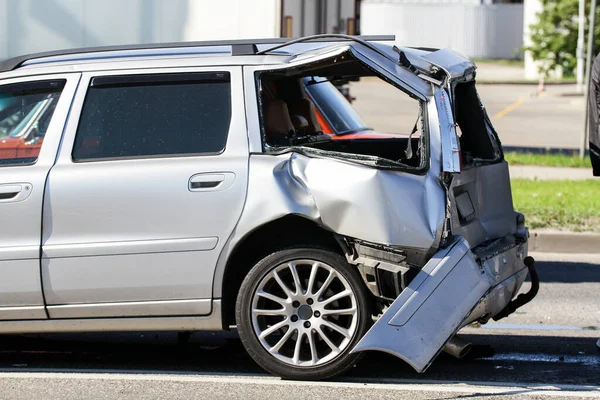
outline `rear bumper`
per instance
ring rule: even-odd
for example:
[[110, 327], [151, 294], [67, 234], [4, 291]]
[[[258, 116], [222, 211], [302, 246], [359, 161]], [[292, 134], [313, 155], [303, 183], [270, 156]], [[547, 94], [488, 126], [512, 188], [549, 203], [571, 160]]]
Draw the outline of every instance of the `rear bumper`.
[[510, 235], [471, 250], [469, 243], [463, 238], [458, 239], [453, 245], [435, 254], [382, 316], [356, 346], [352, 351], [375, 350], [387, 352], [397, 356], [404, 360], [419, 372], [424, 372], [445, 345], [460, 328], [475, 320], [480, 320], [484, 322], [505, 310], [522, 285], [527, 274], [527, 268], [524, 262], [527, 252], [527, 241]]

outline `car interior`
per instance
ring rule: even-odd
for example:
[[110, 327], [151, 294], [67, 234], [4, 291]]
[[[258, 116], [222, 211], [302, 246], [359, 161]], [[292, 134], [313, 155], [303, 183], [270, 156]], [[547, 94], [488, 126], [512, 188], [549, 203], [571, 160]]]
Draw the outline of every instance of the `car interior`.
[[[331, 97], [337, 104], [319, 104], [315, 96], [311, 96], [311, 85], [320, 85], [327, 84], [338, 89], [343, 85], [374, 74], [356, 62], [343, 62], [317, 68], [288, 70], [263, 73], [259, 79], [260, 97], [259, 102], [262, 118], [263, 145], [266, 152], [280, 152], [292, 148], [310, 151], [311, 149], [337, 153], [340, 158], [364, 158], [374, 164], [391, 167], [414, 169], [423, 169], [426, 165], [426, 135], [421, 134], [423, 130], [423, 108], [419, 107], [419, 115], [415, 115], [415, 124], [413, 130], [387, 136], [385, 131], [363, 137], [359, 135], [350, 135], [345, 139], [344, 135], [364, 132], [376, 133], [363, 123], [362, 125], [349, 120], [361, 118], [347, 99], [341, 93]], [[354, 118], [349, 118], [341, 111], [350, 108]], [[329, 99], [318, 99], [323, 103]]]

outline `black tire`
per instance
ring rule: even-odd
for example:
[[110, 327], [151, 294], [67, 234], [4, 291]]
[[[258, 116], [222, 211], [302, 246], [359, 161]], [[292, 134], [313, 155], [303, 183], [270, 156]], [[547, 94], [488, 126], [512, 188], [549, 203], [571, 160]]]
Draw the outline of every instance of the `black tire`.
[[[257, 364], [270, 373], [284, 378], [296, 380], [323, 380], [342, 374], [354, 366], [362, 356], [362, 353], [349, 354], [350, 352], [369, 329], [372, 323], [371, 298], [357, 270], [346, 262], [344, 257], [332, 251], [320, 248], [307, 246], [303, 247], [282, 249], [264, 258], [255, 265], [245, 278], [240, 288], [236, 303], [236, 319], [238, 332], [242, 342], [247, 351]], [[356, 316], [356, 328], [346, 347], [334, 358], [320, 365], [312, 366], [296, 366], [282, 361], [267, 351], [260, 342], [254, 329], [252, 315], [252, 306], [255, 292], [259, 286], [260, 282], [271, 272], [283, 264], [295, 260], [312, 260], [323, 263], [332, 268], [345, 279], [354, 295], [356, 308], [358, 312]], [[311, 329], [312, 344], [316, 349], [315, 334]], [[298, 320], [295, 314], [290, 321]], [[323, 342], [322, 336], [317, 337]], [[307, 336], [301, 338], [308, 340]], [[319, 316], [316, 311], [314, 316]]]

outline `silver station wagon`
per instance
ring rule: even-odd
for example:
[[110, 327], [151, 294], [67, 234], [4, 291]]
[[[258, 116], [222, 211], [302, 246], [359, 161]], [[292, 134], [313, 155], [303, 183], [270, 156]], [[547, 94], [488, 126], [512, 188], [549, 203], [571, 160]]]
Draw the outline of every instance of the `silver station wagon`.
[[[0, 62], [0, 333], [123, 331], [185, 331], [237, 329], [248, 354], [266, 371], [291, 379], [327, 379], [350, 369], [367, 349], [392, 353], [422, 373], [443, 349], [460, 358], [470, 345], [455, 333], [468, 324], [506, 317], [535, 296], [538, 285], [533, 259], [527, 256], [528, 233], [524, 216], [513, 210], [508, 166], [500, 143], [475, 90], [475, 64], [450, 50], [400, 48], [385, 44], [386, 37], [353, 37], [342, 35], [321, 35], [296, 39], [184, 43], [80, 49], [34, 54]], [[393, 132], [370, 130], [337, 87], [358, 80], [378, 83], [402, 100], [385, 102], [410, 123]], [[529, 271], [532, 285], [527, 293], [517, 295]]]

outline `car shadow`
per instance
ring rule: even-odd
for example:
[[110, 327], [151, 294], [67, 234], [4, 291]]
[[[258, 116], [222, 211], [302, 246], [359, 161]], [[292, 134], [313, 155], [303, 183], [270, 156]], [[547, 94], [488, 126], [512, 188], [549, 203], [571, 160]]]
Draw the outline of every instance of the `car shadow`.
[[583, 263], [579, 262], [549, 262], [537, 261], [535, 265], [539, 276], [540, 282], [571, 283], [600, 282], [600, 265], [596, 264]]
[[[6, 371], [41, 370], [56, 370], [133, 373], [171, 373], [201, 375], [225, 374], [230, 375], [267, 375], [246, 353], [236, 334], [232, 332], [199, 332], [192, 335], [189, 341], [185, 341], [175, 333], [154, 332], [136, 333], [106, 333], [5, 336], [0, 344], [0, 370]], [[474, 344], [471, 355], [459, 360], [442, 352], [424, 375], [418, 373], [401, 360], [385, 353], [369, 352], [347, 375], [337, 380], [369, 381], [406, 380], [417, 383], [425, 383], [429, 381], [474, 382], [518, 382], [527, 383], [597, 385], [597, 378], [600, 371], [600, 355], [595, 346], [596, 337], [573, 337], [473, 334], [463, 336]]]

